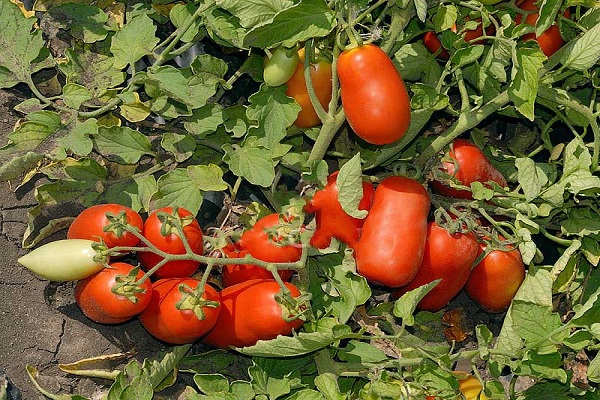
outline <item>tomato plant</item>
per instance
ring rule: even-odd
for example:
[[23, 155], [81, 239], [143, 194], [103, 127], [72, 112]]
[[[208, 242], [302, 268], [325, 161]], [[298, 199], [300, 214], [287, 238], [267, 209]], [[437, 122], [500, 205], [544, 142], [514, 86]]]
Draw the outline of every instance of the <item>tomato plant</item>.
[[[226, 349], [231, 346], [242, 347], [254, 345], [257, 341], [272, 339], [279, 335], [288, 335], [302, 326], [304, 321], [297, 316], [302, 311], [287, 307], [287, 302], [280, 303], [278, 299], [281, 288], [278, 283], [273, 280], [250, 280], [226, 288], [221, 291], [221, 312], [213, 329], [202, 339], [204, 343], [220, 348]], [[292, 297], [297, 298], [302, 294], [292, 283], [285, 283], [286, 287]]]
[[152, 284], [148, 278], [141, 283], [137, 282], [145, 275], [138, 268], [123, 262], [115, 262], [93, 275], [77, 282], [74, 293], [75, 299], [82, 312], [93, 321], [103, 324], [116, 324], [124, 322], [141, 313], [149, 304], [152, 293]]
[[[465, 290], [470, 297], [479, 305], [484, 309], [490, 312], [502, 312], [507, 308], [517, 292], [525, 277], [525, 267], [519, 250], [507, 245], [505, 249], [492, 250], [473, 268], [465, 286]], [[480, 254], [486, 251], [487, 245], [481, 242], [479, 250]]]
[[194, 342], [210, 331], [215, 324], [222, 308], [220, 304], [220, 295], [213, 287], [207, 284], [203, 288], [202, 293], [199, 293], [201, 281], [191, 278], [163, 278], [153, 283], [151, 299], [147, 307], [139, 316], [140, 321], [146, 330], [153, 336], [162, 341], [173, 344], [182, 344]]
[[[440, 40], [436, 33], [432, 31], [427, 31], [423, 36], [422, 41], [429, 51], [434, 54], [441, 50], [438, 56], [440, 59], [445, 60], [449, 59], [450, 55], [447, 49], [443, 48]], [[467, 29], [463, 35], [463, 39], [467, 42], [475, 44], [480, 44], [484, 42], [484, 40], [475, 41], [479, 38], [484, 35], [481, 17], [474, 20], [478, 23], [476, 29], [471, 30]], [[492, 24], [486, 28], [486, 35], [490, 35], [494, 33], [494, 28]], [[457, 32], [457, 25], [453, 24], [450, 30], [455, 33]]]
[[[148, 217], [144, 224], [143, 235], [149, 242], [160, 250], [170, 254], [186, 254], [186, 248], [179, 231], [178, 226], [182, 229], [183, 234], [192, 252], [201, 255], [203, 251], [203, 234], [199, 224], [191, 212], [179, 207], [176, 212], [171, 206], [153, 211]], [[174, 260], [167, 262], [156, 271], [153, 276], [158, 279], [163, 278], [188, 277], [199, 269], [200, 262], [193, 260]], [[144, 269], [148, 271], [162, 261], [163, 257], [151, 251], [140, 251], [138, 257]]]
[[410, 122], [410, 99], [402, 78], [387, 54], [375, 45], [367, 44], [352, 48], [343, 52], [338, 59], [337, 68], [341, 92], [341, 99], [347, 120], [354, 132], [361, 138], [369, 143], [381, 145], [396, 142], [406, 133]]
[[459, 232], [451, 234], [443, 227], [434, 222], [429, 222], [427, 230], [427, 237], [425, 245], [423, 259], [416, 275], [410, 283], [399, 291], [392, 294], [395, 298], [406, 292], [438, 279], [442, 279], [418, 304], [417, 309], [435, 312], [447, 305], [462, 289], [466, 283], [478, 254], [479, 248], [475, 235], [471, 233], [464, 234]]
[[266, 57], [263, 73], [263, 78], [266, 84], [270, 86], [279, 86], [285, 83], [294, 75], [300, 59], [296, 50], [283, 48], [279, 47], [271, 55]]
[[83, 239], [65, 239], [47, 243], [37, 248], [18, 259], [18, 262], [40, 277], [52, 281], [70, 281], [82, 279], [92, 275], [96, 273], [104, 268], [104, 262], [108, 262], [108, 260], [103, 260], [92, 246], [95, 242], [91, 240]]
[[[469, 186], [475, 182], [480, 182], [488, 186], [487, 182], [494, 182], [503, 187], [507, 186], [506, 178], [495, 168], [480, 149], [476, 145], [469, 141], [464, 139], [455, 139], [447, 156], [447, 160], [442, 161], [441, 171], [455, 178], [460, 183], [465, 186]], [[472, 195], [469, 190], [455, 189], [440, 181], [434, 180], [432, 185], [436, 192], [451, 197], [466, 199], [471, 199]]]
[[[293, 125], [303, 128], [310, 128], [320, 125], [321, 121], [316, 112], [309, 97], [307, 86], [304, 73], [304, 48], [299, 51], [299, 62], [296, 67], [295, 71], [287, 83], [286, 95], [293, 98], [301, 109]], [[322, 107], [327, 111], [332, 94], [332, 67], [330, 62], [323, 58], [319, 58], [317, 61], [309, 65], [312, 84], [317, 98]]]
[[118, 246], [131, 247], [136, 246], [139, 242], [139, 238], [122, 227], [128, 224], [132, 229], [136, 229], [141, 233], [143, 226], [143, 221], [141, 216], [129, 207], [118, 204], [99, 204], [87, 208], [80, 213], [73, 221], [69, 227], [67, 234], [67, 239], [85, 239], [97, 241], [101, 240], [110, 248]]
[[371, 209], [363, 226], [362, 232], [355, 250], [355, 255], [358, 273], [365, 277], [371, 282], [391, 287], [398, 287], [408, 284], [415, 276], [423, 258], [427, 233], [427, 218], [430, 206], [430, 199], [423, 185], [412, 179], [400, 176], [392, 176], [383, 180], [376, 189]]
[[275, 263], [294, 262], [299, 260], [302, 252], [301, 244], [297, 242], [297, 236], [298, 232], [294, 232], [294, 227], [286, 217], [281, 217], [276, 212], [263, 217], [256, 222], [251, 228], [243, 232], [240, 239], [237, 243], [238, 248], [246, 251], [253, 256], [263, 261]]
[[[565, 42], [561, 35], [559, 26], [555, 23], [539, 35], [532, 33], [523, 34], [523, 40], [533, 40], [537, 41], [543, 53], [549, 57], [561, 48], [565, 43]], [[536, 26], [539, 18], [539, 8], [535, 0], [523, 0], [516, 3], [520, 9], [530, 12], [523, 21], [523, 14], [517, 14], [515, 21], [518, 25], [522, 22], [529, 25]], [[567, 7], [563, 14], [565, 18], [570, 18], [570, 12]]]
[[[361, 229], [364, 223], [364, 219], [354, 218], [344, 211], [338, 199], [339, 193], [336, 182], [339, 172], [335, 172], [328, 177], [326, 186], [322, 189], [316, 192], [314, 196], [309, 200], [304, 208], [304, 212], [315, 214], [316, 228], [310, 242], [311, 246], [318, 248], [325, 248], [329, 246], [333, 237], [354, 248], [357, 244]], [[363, 195], [358, 205], [358, 210], [369, 210], [374, 197], [374, 186], [369, 182], [362, 182]]]

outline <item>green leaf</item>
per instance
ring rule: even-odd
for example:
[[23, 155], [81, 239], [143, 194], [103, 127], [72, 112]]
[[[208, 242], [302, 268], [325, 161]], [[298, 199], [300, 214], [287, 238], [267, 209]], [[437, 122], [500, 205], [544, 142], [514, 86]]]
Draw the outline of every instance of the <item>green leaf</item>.
[[530, 201], [539, 195], [544, 187], [548, 182], [548, 178], [543, 169], [539, 166], [530, 158], [518, 158], [514, 161], [518, 172], [517, 177], [524, 193], [526, 201]]
[[223, 171], [219, 166], [212, 164], [207, 165], [192, 165], [187, 167], [187, 172], [189, 177], [197, 188], [203, 191], [221, 191], [225, 190], [229, 187], [223, 179]]
[[564, 66], [571, 69], [579, 71], [587, 71], [595, 66], [600, 58], [600, 23], [596, 23], [596, 25], [590, 29], [577, 39], [569, 43], [569, 50], [562, 53], [561, 61]]
[[114, 57], [114, 66], [119, 69], [123, 69], [129, 65], [133, 65], [144, 56], [151, 53], [160, 40], [155, 36], [156, 32], [156, 27], [150, 18], [143, 14], [132, 19], [124, 25], [122, 29], [113, 36], [110, 49]]
[[92, 99], [93, 95], [87, 90], [87, 88], [81, 85], [73, 83], [67, 83], [63, 88], [63, 99], [66, 105], [74, 109], [78, 109], [85, 102]]
[[182, 162], [190, 158], [196, 148], [196, 142], [193, 136], [189, 134], [181, 135], [183, 134], [169, 133], [165, 133], [162, 137], [161, 142], [161, 146], [166, 150], [173, 154], [177, 162]]
[[228, 165], [231, 171], [237, 176], [245, 178], [251, 183], [259, 186], [266, 187], [270, 186], [275, 178], [274, 162], [271, 157], [271, 152], [267, 149], [256, 147], [233, 145], [226, 144], [222, 146], [226, 156], [222, 158]]
[[357, 153], [341, 167], [336, 179], [336, 184], [338, 191], [338, 200], [343, 210], [352, 217], [361, 219], [366, 217], [368, 213], [366, 210], [359, 210], [358, 207], [363, 195], [361, 162], [360, 153]]
[[518, 111], [529, 120], [533, 121], [534, 117], [534, 106], [538, 90], [538, 74], [541, 69], [546, 58], [541, 51], [535, 48], [527, 47], [520, 47], [516, 53], [516, 57], [513, 61], [513, 65], [511, 77], [511, 83], [508, 90], [509, 96]]
[[225, 392], [229, 392], [229, 383], [228, 379], [224, 376], [220, 374], [216, 374], [195, 374], [193, 378], [195, 383], [200, 390], [204, 393], [209, 395], [221, 393]]
[[557, 352], [549, 354], [543, 354], [541, 355], [534, 352], [529, 352], [527, 358], [522, 361], [516, 371], [520, 375], [525, 375], [543, 379], [549, 379], [558, 381], [564, 383], [567, 381], [567, 374], [563, 367], [563, 363], [561, 355]]
[[578, 326], [587, 326], [589, 327], [597, 323], [600, 319], [600, 289], [598, 289], [590, 296], [584, 304], [579, 304], [574, 306], [572, 310], [576, 312], [575, 313], [569, 323]]
[[413, 315], [418, 304], [425, 295], [431, 291], [440, 281], [439, 279], [419, 287], [403, 294], [394, 304], [393, 315], [402, 319], [403, 323], [408, 326], [413, 326], [415, 321]]
[[350, 340], [346, 346], [338, 350], [338, 355], [341, 361], [356, 363], [379, 363], [387, 360], [387, 357], [383, 351], [367, 343], [356, 340]]
[[322, 373], [317, 376], [314, 381], [315, 385], [324, 396], [324, 400], [345, 400], [347, 396], [340, 394], [340, 389], [338, 383], [337, 376], [331, 373]]
[[399, 72], [405, 81], [418, 81], [423, 75], [423, 83], [428, 84], [435, 84], [441, 76], [442, 68], [435, 59], [435, 56], [420, 42], [414, 42], [403, 46], [394, 54], [395, 60], [398, 65]]
[[411, 105], [412, 109], [422, 109], [441, 110], [445, 108], [449, 105], [449, 99], [448, 95], [439, 92], [435, 87], [416, 82], [411, 86], [411, 90], [414, 94], [411, 99]]
[[91, 43], [103, 40], [107, 37], [108, 33], [106, 24], [108, 20], [108, 16], [104, 11], [97, 7], [91, 5], [75, 3], [66, 3], [51, 8], [44, 17], [46, 21], [49, 17], [55, 25], [64, 29], [70, 29], [72, 36], [83, 41], [85, 43]]
[[246, 29], [241, 26], [237, 17], [214, 6], [205, 13], [206, 25], [210, 36], [218, 43], [225, 46], [239, 48], [241, 49], [246, 48], [243, 43], [244, 37], [246, 33]]
[[532, 345], [537, 352], [541, 354], [548, 354], [556, 352], [559, 345], [564, 337], [568, 336], [568, 331], [558, 329], [562, 327], [562, 323], [559, 314], [553, 312], [551, 307], [541, 305], [520, 300], [513, 300], [510, 312], [512, 317], [514, 329], [526, 343]]
[[600, 355], [596, 355], [591, 361], [588, 366], [587, 371], [587, 376], [590, 381], [596, 383], [600, 383]]
[[259, 91], [249, 97], [250, 104], [246, 111], [248, 119], [258, 121], [258, 126], [252, 128], [251, 133], [261, 139], [260, 144], [269, 149], [274, 148], [286, 135], [286, 128], [290, 126], [295, 120], [301, 107], [291, 98], [285, 94], [286, 89], [285, 85], [274, 87], [262, 84]]
[[108, 158], [117, 162], [127, 164], [134, 164], [138, 162], [143, 155], [153, 155], [149, 139], [144, 135], [137, 131], [127, 127], [122, 127], [114, 126], [109, 128], [105, 127], [99, 127], [97, 134], [93, 135], [93, 139], [95, 146], [99, 152]]
[[446, 5], [441, 4], [438, 8], [437, 11], [433, 17], [432, 20], [436, 32], [446, 31], [452, 28], [455, 24], [457, 19], [458, 13], [456, 6], [452, 4]]
[[[193, 16], [200, 6], [199, 4], [189, 3], [187, 4], [175, 4], [169, 13], [169, 17], [174, 26], [179, 29], [187, 22], [189, 18]], [[194, 22], [183, 35], [181, 39], [184, 43], [189, 43], [193, 42], [202, 30], [202, 18], [197, 18]]]
[[37, 18], [32, 18], [26, 19], [17, 6], [9, 1], [0, 1], [0, 47], [2, 50], [0, 53], [0, 87], [11, 87], [20, 82], [31, 82], [31, 73], [35, 71], [32, 62], [37, 58], [44, 47], [44, 41], [41, 30], [32, 28], [37, 21]]
[[96, 119], [90, 118], [82, 122], [76, 121], [67, 127], [68, 132], [57, 140], [57, 143], [67, 151], [70, 151], [79, 156], [87, 156], [93, 149], [93, 141], [90, 137], [98, 133], [98, 127]]
[[535, 33], [536, 37], [541, 36], [551, 25], [555, 23], [557, 16], [562, 4], [563, 0], [546, 0], [540, 3], [539, 16], [536, 22]]
[[161, 176], [157, 181], [158, 187], [158, 191], [151, 196], [154, 203], [154, 208], [160, 208], [169, 206], [173, 207], [177, 206], [188, 210], [195, 216], [198, 212], [203, 200], [202, 191], [196, 185], [188, 173], [188, 170], [184, 168], [177, 168]]
[[9, 155], [18, 152], [33, 150], [44, 143], [48, 138], [58, 131], [61, 127], [61, 121], [60, 116], [56, 113], [49, 111], [42, 110], [29, 114], [26, 121], [20, 125], [17, 129], [8, 135], [9, 143], [0, 149], [0, 157], [4, 158]]
[[237, 16], [239, 18], [241, 26], [249, 28], [262, 24], [270, 20], [279, 12], [293, 5], [293, 1], [289, 0], [217, 0], [217, 5], [227, 10], [233, 15]]
[[301, 0], [299, 3], [277, 14], [270, 23], [258, 26], [248, 32], [244, 39], [244, 45], [252, 47], [267, 48], [275, 47], [281, 45], [288, 47], [293, 47], [296, 43], [305, 41], [311, 38], [325, 37], [332, 31], [335, 26], [335, 16], [332, 11], [324, 0]]
[[562, 232], [568, 235], [576, 235], [581, 237], [600, 234], [600, 215], [597, 210], [595, 210], [589, 207], [573, 207], [566, 210], [567, 217], [561, 224], [561, 232]]
[[459, 68], [473, 63], [479, 59], [483, 55], [484, 45], [469, 45], [469, 46], [458, 49], [452, 54], [451, 59], [454, 68]]
[[279, 359], [254, 357], [253, 364], [248, 370], [251, 380], [252, 386], [257, 394], [263, 394], [270, 398], [274, 399], [287, 394], [293, 389], [300, 388], [304, 386], [301, 381], [301, 376], [317, 372], [312, 357], [301, 358]]
[[208, 104], [203, 107], [196, 109], [190, 117], [183, 123], [186, 130], [195, 136], [202, 139], [216, 131], [219, 125], [222, 125], [225, 121], [225, 113], [219, 104]]

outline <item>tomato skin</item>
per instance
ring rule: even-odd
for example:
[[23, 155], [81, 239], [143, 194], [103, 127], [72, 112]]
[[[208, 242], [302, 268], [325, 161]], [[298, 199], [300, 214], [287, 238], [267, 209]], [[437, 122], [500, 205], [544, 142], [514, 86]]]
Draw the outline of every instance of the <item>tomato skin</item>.
[[376, 45], [366, 44], [343, 52], [338, 58], [337, 69], [341, 91], [341, 100], [344, 108], [347, 121], [357, 135], [368, 143], [380, 145], [388, 144], [398, 141], [406, 132], [410, 122], [410, 99], [402, 78], [388, 55]]
[[[301, 109], [294, 123], [295, 126], [302, 128], [310, 128], [320, 125], [321, 121], [315, 111], [309, 97], [306, 81], [304, 77], [304, 49], [299, 50], [299, 61], [292, 76], [287, 82], [287, 86], [286, 95], [293, 98], [300, 105]], [[328, 61], [320, 60], [310, 65], [310, 73], [313, 86], [319, 102], [327, 112], [332, 94], [332, 66]]]
[[[178, 288], [183, 284], [187, 285], [192, 289], [196, 289], [201, 281], [191, 278], [167, 278], [154, 281], [151, 299], [149, 304], [139, 317], [140, 321], [146, 330], [154, 337], [165, 342], [173, 344], [182, 344], [194, 342], [211, 330], [216, 322], [221, 311], [221, 305], [214, 307], [202, 307], [204, 314], [204, 319], [200, 320], [193, 311], [188, 309], [180, 310], [176, 308], [176, 304], [182, 299], [183, 295]], [[220, 294], [211, 286], [206, 284], [202, 298], [208, 301], [220, 302]]]
[[[162, 236], [161, 231], [162, 224], [157, 215], [158, 212], [165, 212], [172, 215], [174, 211], [172, 207], [165, 207], [151, 213], [148, 217], [143, 228], [143, 236], [158, 248], [170, 254], [184, 254], [186, 251], [183, 243], [180, 237], [176, 233], [171, 233], [166, 236]], [[198, 270], [200, 263], [192, 260], [174, 260], [166, 263], [152, 275], [154, 279], [188, 277], [194, 274]], [[178, 208], [178, 213], [179, 217], [189, 219], [190, 223], [183, 227], [184, 234], [188, 241], [193, 252], [197, 254], [203, 254], [203, 235], [202, 230], [197, 221], [189, 211], [182, 208]], [[164, 258], [152, 252], [138, 252], [138, 257], [143, 268], [148, 271]]]
[[437, 279], [442, 279], [418, 304], [417, 309], [434, 312], [438, 311], [448, 304], [461, 290], [466, 283], [479, 251], [479, 247], [476, 237], [471, 233], [464, 234], [460, 233], [451, 234], [445, 229], [434, 222], [430, 222], [428, 226], [426, 243], [422, 262], [414, 279], [399, 291], [392, 293], [392, 297], [397, 298], [407, 292]]
[[275, 50], [271, 55], [271, 57], [266, 58], [263, 73], [263, 78], [266, 84], [273, 87], [279, 86], [287, 82], [293, 75], [299, 62], [299, 57], [296, 51], [292, 51], [281, 47]]
[[[312, 199], [308, 200], [304, 208], [305, 212], [315, 214], [316, 225], [316, 229], [310, 241], [311, 245], [316, 248], [327, 248], [331, 243], [331, 239], [335, 238], [345, 243], [353, 249], [356, 245], [365, 219], [360, 219], [352, 217], [345, 212], [339, 202], [338, 197], [339, 193], [336, 182], [339, 171], [336, 171], [328, 177], [326, 186], [322, 189], [316, 192]], [[363, 196], [358, 206], [358, 210], [369, 210], [372, 203], [375, 191], [373, 185], [369, 182], [363, 182], [362, 186], [363, 192]]]
[[[279, 335], [289, 335], [293, 330], [297, 330], [304, 324], [300, 318], [287, 322], [282, 317], [282, 309], [275, 299], [275, 295], [280, 292], [280, 286], [273, 280], [250, 280], [226, 288], [221, 291], [221, 312], [213, 329], [202, 339], [204, 343], [219, 348], [226, 349], [231, 346], [242, 347], [254, 345], [259, 340], [273, 339]], [[285, 283], [294, 298], [300, 296], [300, 291], [292, 283]]]
[[412, 179], [400, 176], [392, 176], [383, 180], [376, 189], [371, 209], [363, 226], [361, 235], [355, 250], [355, 256], [358, 273], [371, 282], [390, 287], [398, 287], [408, 284], [415, 276], [423, 258], [427, 233], [427, 218], [430, 206], [430, 201], [428, 193], [420, 183]]
[[[115, 294], [111, 290], [117, 283], [116, 279], [119, 275], [125, 277], [134, 269], [134, 266], [123, 262], [115, 262], [94, 275], [77, 282], [74, 293], [75, 299], [82, 312], [90, 319], [98, 323], [105, 324], [116, 324], [124, 322], [143, 311], [148, 305], [150, 301], [152, 292], [152, 283], [147, 278], [139, 287], [144, 291], [135, 293], [136, 303], [134, 303], [126, 297], [122, 295]], [[143, 272], [139, 269], [136, 276], [136, 281], [143, 277]]]
[[[272, 273], [266, 269], [256, 265], [248, 264], [231, 264], [227, 265], [223, 265], [221, 279], [223, 287], [227, 287], [250, 280], [257, 279], [273, 279]], [[241, 250], [232, 246], [230, 246], [223, 249], [223, 251], [228, 258], [240, 258], [245, 256], [247, 252], [246, 250]], [[289, 281], [295, 272], [292, 270], [278, 270], [278, 275], [285, 281]]]
[[[493, 250], [473, 268], [465, 286], [465, 291], [480, 307], [489, 312], [504, 312], [509, 306], [525, 277], [525, 267], [518, 248], [511, 251]], [[480, 243], [479, 254], [483, 253], [486, 247], [485, 243]]]
[[[539, 36], [535, 36], [535, 32], [523, 35], [523, 40], [536, 40], [543, 53], [548, 57], [552, 55], [562, 47], [566, 43], [561, 36], [559, 28], [555, 23]], [[523, 23], [535, 26], [539, 18], [539, 7], [535, 4], [537, 0], [525, 0], [515, 4], [524, 11], [538, 11], [527, 15]], [[515, 19], [516, 24], [520, 24], [524, 17], [518, 13]], [[570, 12], [567, 8], [563, 14], [566, 18], [570, 18]]]
[[279, 245], [280, 238], [273, 240], [265, 230], [276, 227], [282, 223], [278, 214], [274, 213], [266, 216], [257, 221], [252, 228], [245, 231], [241, 237], [237, 244], [239, 248], [245, 250], [254, 257], [263, 261], [276, 263], [291, 262], [299, 261], [302, 251], [301, 244], [297, 243], [286, 245]]
[[[449, 157], [455, 160], [458, 167], [458, 172], [454, 170], [454, 163], [443, 160], [441, 169], [449, 175], [454, 175], [457, 180], [463, 185], [468, 186], [475, 182], [485, 183], [491, 181], [495, 182], [502, 187], [506, 187], [507, 183], [504, 177], [490, 162], [482, 151], [473, 143], [464, 139], [455, 139], [448, 154]], [[432, 181], [432, 187], [436, 192], [445, 196], [464, 199], [472, 199], [472, 193], [468, 190], [458, 190], [450, 187], [439, 181]]]
[[52, 281], [63, 282], [68, 281], [72, 281], [86, 278], [96, 273], [104, 268], [104, 264], [100, 261], [93, 260], [98, 253], [91, 247], [95, 242], [91, 240], [83, 239], [65, 239], [47, 243], [35, 249], [21, 257], [17, 261], [39, 277]]
[[143, 225], [142, 217], [134, 210], [126, 206], [118, 204], [98, 204], [85, 209], [74, 219], [69, 228], [67, 234], [67, 239], [85, 239], [97, 241], [101, 238], [109, 248], [120, 246], [133, 247], [139, 243], [139, 239], [132, 233], [125, 231], [120, 235], [115, 232], [102, 230], [110, 223], [106, 217], [106, 213], [117, 215], [122, 211], [125, 213], [126, 222], [136, 228], [141, 232]]

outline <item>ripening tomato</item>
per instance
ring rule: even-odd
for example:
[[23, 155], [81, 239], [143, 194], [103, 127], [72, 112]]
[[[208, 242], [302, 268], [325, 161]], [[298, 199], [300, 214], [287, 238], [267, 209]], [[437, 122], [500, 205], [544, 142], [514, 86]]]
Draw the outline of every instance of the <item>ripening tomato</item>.
[[[175, 219], [183, 226], [183, 231], [192, 251], [196, 254], [203, 255], [203, 234], [200, 225], [192, 214], [186, 209], [178, 208], [176, 214], [172, 207], [165, 207], [151, 213], [144, 224], [143, 231], [143, 236], [159, 249], [170, 254], [185, 254], [186, 250], [174, 224]], [[174, 260], [168, 262], [153, 274], [155, 279], [189, 277], [197, 271], [200, 263], [193, 260]], [[138, 252], [138, 258], [145, 270], [149, 270], [164, 259], [157, 254], [148, 251]]]
[[427, 218], [430, 206], [429, 196], [423, 185], [412, 179], [400, 176], [392, 176], [383, 180], [376, 189], [372, 205], [363, 227], [355, 252], [358, 273], [371, 282], [390, 287], [398, 287], [408, 284], [415, 276], [423, 258], [427, 233]]
[[39, 247], [19, 258], [17, 262], [25, 267], [38, 276], [47, 280], [60, 282], [77, 280], [86, 278], [96, 273], [104, 268], [102, 260], [97, 259], [98, 255], [97, 251], [92, 247], [95, 243], [94, 241], [85, 239], [65, 239], [47, 243]]
[[[256, 279], [273, 279], [272, 273], [268, 270], [259, 266], [250, 264], [228, 264], [222, 266], [222, 276], [221, 274], [222, 285], [225, 287], [231, 286], [246, 281]], [[222, 250], [228, 258], [242, 258], [247, 254], [247, 250], [242, 250], [231, 244]], [[278, 270], [278, 275], [285, 281], [289, 281], [295, 272], [292, 270]]]
[[[310, 128], [320, 125], [321, 121], [315, 111], [309, 97], [306, 81], [304, 75], [304, 49], [301, 49], [298, 53], [300, 61], [297, 65], [295, 72], [287, 82], [287, 86], [286, 95], [292, 98], [300, 105], [301, 109], [293, 125], [303, 128]], [[315, 92], [320, 104], [327, 112], [332, 93], [332, 68], [331, 63], [323, 59], [320, 59], [315, 63], [310, 64], [310, 75]]]
[[[214, 327], [202, 340], [206, 344], [227, 350], [230, 346], [243, 347], [254, 345], [259, 340], [273, 339], [279, 335], [288, 335], [302, 326], [304, 321], [299, 318], [293, 318], [299, 310], [290, 310], [278, 302], [276, 298], [281, 289], [278, 283], [273, 280], [250, 280], [226, 288], [221, 291], [221, 311], [218, 319]], [[295, 298], [300, 296], [300, 291], [292, 283], [285, 283], [286, 287], [290, 290], [291, 296]]]
[[133, 247], [139, 243], [139, 238], [133, 234], [115, 226], [107, 228], [113, 218], [117, 221], [131, 225], [134, 228], [141, 232], [143, 225], [142, 217], [134, 210], [126, 206], [118, 204], [98, 204], [85, 209], [74, 219], [69, 228], [67, 234], [67, 239], [86, 239], [96, 241], [102, 240], [109, 248], [120, 246]]
[[168, 278], [156, 281], [153, 285], [151, 300], [146, 309], [140, 314], [139, 319], [146, 330], [154, 337], [165, 342], [173, 344], [180, 344], [191, 343], [199, 339], [213, 328], [221, 311], [220, 294], [210, 285], [205, 285], [203, 294], [199, 296], [196, 292], [201, 281], [191, 278]]
[[461, 290], [466, 283], [479, 250], [477, 239], [472, 233], [465, 234], [461, 233], [450, 234], [447, 230], [434, 222], [429, 222], [428, 227], [423, 259], [416, 275], [410, 283], [399, 291], [393, 293], [392, 297], [397, 298], [409, 291], [438, 279], [442, 279], [418, 304], [417, 309], [434, 312], [438, 311], [449, 303]]
[[366, 142], [379, 145], [389, 144], [398, 141], [406, 132], [410, 122], [410, 99], [402, 78], [388, 55], [376, 45], [366, 44], [345, 51], [338, 57], [337, 68], [341, 92], [341, 99], [347, 121], [355, 133]]
[[[338, 198], [339, 194], [337, 186], [337, 178], [339, 171], [330, 175], [327, 180], [327, 185], [322, 189], [316, 192], [312, 199], [308, 200], [304, 208], [305, 212], [315, 214], [316, 225], [316, 229], [310, 241], [311, 245], [316, 248], [325, 248], [329, 246], [333, 237], [345, 243], [353, 249], [356, 245], [361, 230], [365, 220], [352, 217], [343, 210]], [[358, 207], [359, 210], [369, 210], [373, 199], [375, 190], [373, 186], [370, 182], [363, 182], [362, 187], [363, 191], [363, 195]]]
[[[523, 40], [536, 40], [542, 51], [548, 58], [561, 48], [565, 43], [560, 33], [560, 30], [556, 23], [551, 26], [539, 36], [535, 36], [535, 32], [523, 35]], [[524, 23], [534, 26], [536, 25], [539, 17], [539, 7], [536, 3], [536, 0], [525, 0], [516, 3], [516, 5], [524, 11], [536, 11], [526, 16]], [[522, 14], [517, 14], [515, 21], [519, 25], [523, 19]], [[566, 18], [570, 18], [570, 12], [567, 8], [563, 14]]]
[[292, 76], [296, 70], [299, 60], [298, 52], [296, 50], [279, 47], [271, 55], [265, 59], [263, 74], [263, 78], [266, 84], [273, 87], [279, 86], [287, 82]]
[[[465, 286], [465, 291], [480, 307], [489, 312], [501, 312], [507, 309], [525, 277], [525, 266], [522, 260], [519, 250], [509, 246], [508, 251], [498, 250], [493, 250], [488, 254], [473, 268]], [[480, 243], [479, 248], [480, 255], [486, 250], [486, 243]]]
[[[449, 158], [454, 159], [459, 170], [455, 171], [455, 164], [451, 161], [443, 161], [441, 169], [446, 173], [455, 177], [462, 185], [469, 186], [475, 182], [479, 182], [484, 183], [492, 181], [503, 187], [507, 186], [506, 178], [493, 166], [482, 151], [473, 143], [468, 140], [462, 139], [456, 139], [452, 144], [451, 149], [448, 154]], [[472, 193], [468, 190], [458, 190], [436, 180], [432, 182], [432, 186], [437, 193], [450, 197], [465, 199], [472, 199]]]
[[143, 311], [149, 304], [152, 293], [152, 284], [148, 278], [142, 284], [137, 283], [144, 275], [142, 271], [132, 265], [122, 262], [115, 262], [94, 275], [77, 282], [74, 293], [75, 299], [82, 312], [90, 319], [100, 324], [116, 324], [124, 322]]

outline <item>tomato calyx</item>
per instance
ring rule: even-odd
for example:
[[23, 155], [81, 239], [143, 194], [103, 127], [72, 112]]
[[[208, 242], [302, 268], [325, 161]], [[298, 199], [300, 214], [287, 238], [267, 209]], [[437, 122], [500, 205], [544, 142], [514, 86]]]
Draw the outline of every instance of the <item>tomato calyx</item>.
[[185, 236], [183, 230], [183, 228], [191, 224], [195, 221], [195, 217], [193, 215], [185, 216], [181, 216], [177, 207], [174, 207], [172, 213], [170, 213], [163, 211], [159, 211], [156, 215], [161, 223], [160, 232], [162, 236], [166, 237], [172, 234], [178, 235], [181, 239], [185, 241]]
[[204, 311], [204, 307], [212, 308], [216, 308], [220, 306], [220, 302], [208, 300], [203, 297], [204, 291], [204, 285], [200, 284], [195, 290], [188, 285], [184, 283], [179, 285], [178, 284], [178, 289], [182, 296], [182, 297], [176, 304], [176, 308], [179, 310], [191, 310], [199, 320], [203, 320], [207, 317]]
[[130, 225], [127, 220], [127, 216], [126, 211], [122, 210], [117, 214], [110, 212], [105, 213], [106, 218], [110, 223], [103, 227], [103, 231], [109, 233], [113, 233], [116, 237], [120, 238], [124, 236], [127, 232], [139, 232], [139, 229]]
[[[127, 299], [133, 303], [136, 303], [140, 300], [136, 294], [145, 292], [145, 289], [141, 287], [142, 281], [138, 280], [137, 277], [139, 271], [139, 267], [135, 267], [126, 275], [118, 275], [114, 278], [116, 283], [111, 289], [112, 293], [118, 296], [121, 296]], [[111, 268], [109, 265], [107, 268]]]
[[280, 291], [275, 295], [275, 299], [281, 308], [282, 312], [282, 319], [286, 322], [291, 322], [298, 319], [305, 321], [309, 319], [310, 308], [309, 304], [311, 297], [310, 293], [304, 293], [296, 298], [292, 296], [289, 289], [283, 285]]
[[96, 253], [93, 258], [94, 262], [102, 263], [105, 267], [109, 265], [110, 257], [113, 252], [104, 242], [105, 241], [100, 240], [100, 242], [95, 242], [91, 243], [91, 247]]

